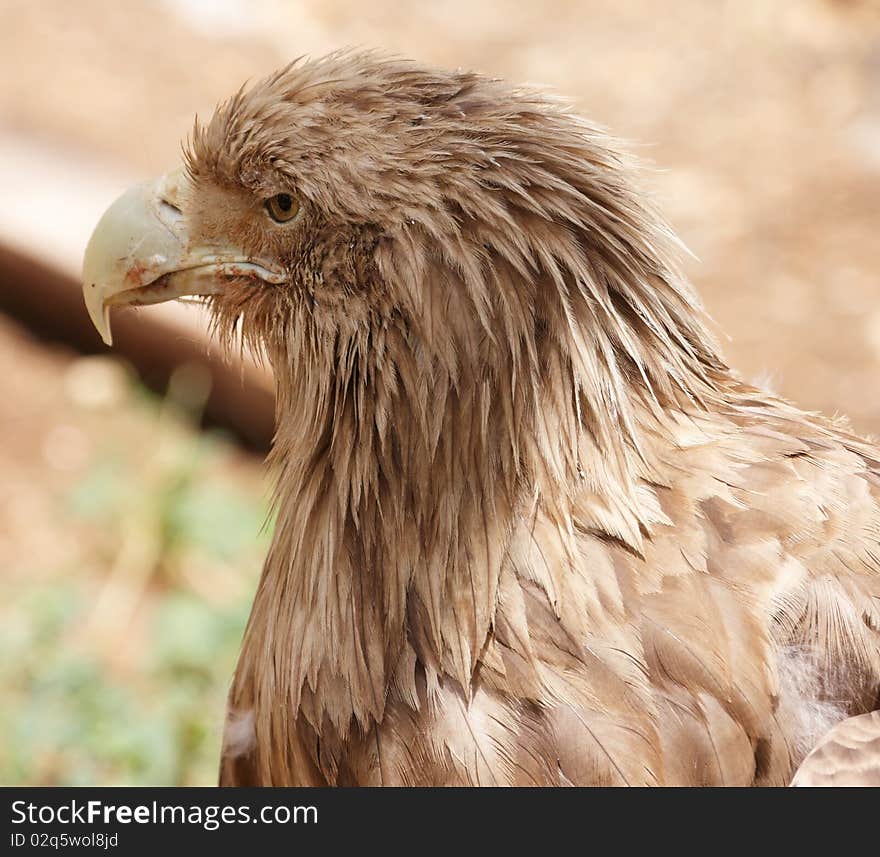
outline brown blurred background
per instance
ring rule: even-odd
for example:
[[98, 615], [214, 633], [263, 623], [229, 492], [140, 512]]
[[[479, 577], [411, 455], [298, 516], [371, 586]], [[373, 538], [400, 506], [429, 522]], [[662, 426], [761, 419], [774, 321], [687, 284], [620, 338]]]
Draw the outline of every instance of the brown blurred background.
[[422, 60], [540, 84], [572, 97], [580, 110], [628, 141], [654, 167], [644, 180], [694, 255], [685, 265], [715, 319], [729, 361], [751, 380], [758, 379], [807, 408], [849, 414], [857, 431], [880, 432], [880, 0], [546, 0], [539, 2], [356, 3], [339, 0], [136, 0], [0, 0], [0, 571], [0, 783], [208, 783], [214, 779], [223, 699], [265, 546], [267, 480], [256, 454], [268, 437], [269, 382], [258, 370], [226, 367], [204, 342], [196, 309], [144, 309], [135, 325], [122, 323], [119, 351], [107, 352], [87, 329], [74, 282], [85, 242], [98, 215], [126, 184], [172, 167], [195, 114], [205, 115], [243, 83], [294, 57], [349, 46], [375, 46]]

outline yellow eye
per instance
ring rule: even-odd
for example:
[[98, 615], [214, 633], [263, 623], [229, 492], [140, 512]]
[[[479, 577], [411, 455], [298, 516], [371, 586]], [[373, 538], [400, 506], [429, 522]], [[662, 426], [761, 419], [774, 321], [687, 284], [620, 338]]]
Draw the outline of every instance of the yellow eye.
[[299, 202], [291, 195], [287, 193], [280, 193], [266, 200], [265, 207], [271, 218], [278, 223], [286, 223], [293, 219], [299, 211]]

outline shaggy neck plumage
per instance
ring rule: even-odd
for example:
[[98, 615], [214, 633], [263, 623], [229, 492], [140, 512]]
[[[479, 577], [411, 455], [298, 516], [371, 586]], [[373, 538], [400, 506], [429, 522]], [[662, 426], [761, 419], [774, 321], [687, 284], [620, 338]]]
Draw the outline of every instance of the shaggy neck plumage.
[[577, 523], [638, 550], [647, 528], [640, 508], [638, 483], [652, 474], [651, 449], [662, 439], [672, 413], [697, 409], [724, 397], [727, 371], [717, 356], [690, 289], [670, 263], [671, 236], [612, 168], [589, 175], [593, 185], [557, 193], [558, 215], [510, 204], [519, 231], [488, 230], [485, 218], [459, 211], [455, 232], [409, 220], [376, 250], [375, 273], [381, 283], [395, 282], [395, 311], [362, 315], [345, 327], [320, 324], [320, 308], [300, 302], [285, 323], [290, 332], [273, 359], [278, 383], [278, 430], [272, 457], [278, 469], [278, 522], [245, 643], [237, 681], [260, 682], [247, 691], [257, 709], [289, 698], [291, 709], [268, 716], [273, 730], [304, 717], [318, 734], [330, 727], [344, 737], [356, 721], [364, 728], [380, 719], [399, 664], [419, 665], [428, 693], [442, 681], [457, 681], [465, 693], [493, 621], [499, 575], [514, 520], [539, 514], [572, 533], [571, 499], [589, 493], [590, 518]]
[[[387, 693], [400, 660], [416, 659], [430, 687], [442, 681], [456, 680], [465, 691], [493, 620], [499, 575], [514, 516], [542, 514], [571, 531], [569, 500], [573, 488], [594, 494], [592, 527], [639, 550], [643, 531], [637, 492], [638, 479], [651, 474], [646, 431], [660, 433], [668, 410], [692, 407], [708, 390], [707, 384], [689, 384], [657, 354], [643, 354], [640, 366], [628, 366], [613, 341], [596, 342], [592, 353], [577, 352], [546, 333], [545, 323], [538, 320], [516, 356], [500, 347], [483, 366], [459, 364], [454, 374], [437, 356], [413, 347], [411, 329], [393, 325], [315, 342], [308, 366], [301, 363], [279, 378], [278, 433], [272, 456], [278, 470], [278, 514], [275, 535], [255, 605], [243, 662], [272, 651], [272, 670], [253, 671], [265, 684], [254, 692], [265, 700], [291, 699], [291, 709], [283, 718], [301, 714], [318, 733], [330, 726], [344, 737], [356, 719], [363, 727], [382, 718]], [[619, 308], [632, 325], [644, 324], [638, 313]], [[656, 374], [666, 370], [665, 385]]]

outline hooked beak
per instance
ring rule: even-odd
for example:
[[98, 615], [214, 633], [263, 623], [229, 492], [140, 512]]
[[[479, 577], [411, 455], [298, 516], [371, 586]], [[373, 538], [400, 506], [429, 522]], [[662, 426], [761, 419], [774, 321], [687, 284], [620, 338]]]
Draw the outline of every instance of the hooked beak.
[[220, 293], [224, 287], [224, 277], [251, 277], [256, 282], [281, 283], [285, 279], [283, 271], [271, 263], [251, 258], [238, 248], [225, 245], [200, 246], [190, 240], [182, 205], [187, 180], [184, 170], [180, 168], [154, 181], [132, 187], [120, 196], [101, 217], [86, 248], [83, 266], [83, 289], [85, 302], [90, 318], [106, 345], [112, 345], [109, 314], [111, 306], [153, 304], [187, 296], [206, 296]]

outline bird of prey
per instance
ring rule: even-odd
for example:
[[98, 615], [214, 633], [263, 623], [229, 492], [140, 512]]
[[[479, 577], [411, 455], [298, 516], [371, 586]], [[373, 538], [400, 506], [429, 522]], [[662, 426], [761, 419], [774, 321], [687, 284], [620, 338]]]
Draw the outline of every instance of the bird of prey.
[[[294, 63], [221, 104], [208, 124], [196, 124], [180, 169], [124, 194], [101, 219], [85, 254], [84, 295], [91, 317], [109, 344], [109, 308], [202, 295], [223, 342], [243, 341], [271, 362], [277, 389], [277, 430], [270, 458], [277, 473], [277, 521], [231, 688], [220, 777], [224, 785], [784, 785], [832, 725], [877, 708], [880, 697], [880, 449], [838, 422], [808, 413], [739, 379], [720, 356], [692, 287], [677, 268], [677, 240], [639, 190], [632, 162], [604, 132], [541, 91], [462, 71], [447, 72], [372, 53], [346, 52]], [[860, 778], [880, 782], [879, 745], [861, 738]]]

